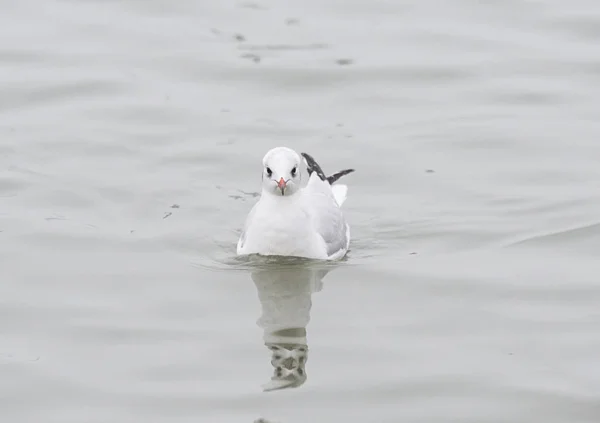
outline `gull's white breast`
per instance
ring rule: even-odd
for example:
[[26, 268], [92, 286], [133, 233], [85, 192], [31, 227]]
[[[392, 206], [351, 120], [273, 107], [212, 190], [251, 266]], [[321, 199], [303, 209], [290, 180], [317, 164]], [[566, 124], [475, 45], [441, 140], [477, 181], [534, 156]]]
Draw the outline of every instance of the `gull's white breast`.
[[268, 197], [260, 200], [251, 212], [246, 223], [246, 228], [238, 243], [237, 254], [250, 254], [271, 255], [304, 257], [318, 259], [326, 259], [327, 255], [325, 243], [320, 235], [315, 232], [311, 217], [302, 206], [299, 195], [297, 199], [291, 198], [284, 202], [282, 198], [273, 199], [278, 201], [276, 208], [271, 203]]

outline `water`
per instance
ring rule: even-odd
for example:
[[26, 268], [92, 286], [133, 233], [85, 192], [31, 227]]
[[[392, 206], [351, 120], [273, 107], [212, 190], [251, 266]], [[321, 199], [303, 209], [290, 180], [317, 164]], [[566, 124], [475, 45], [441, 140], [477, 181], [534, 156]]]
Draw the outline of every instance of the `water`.
[[[274, 422], [597, 422], [600, 418], [600, 189], [600, 8], [595, 1], [477, 2], [306, 1], [295, 5], [278, 2], [22, 1], [4, 4], [0, 22], [0, 419], [9, 422], [251, 422], [261, 417]], [[344, 208], [352, 229], [352, 250], [347, 260], [333, 267], [306, 263], [251, 263], [235, 259], [234, 244], [259, 187], [260, 161], [266, 150], [280, 144], [313, 154], [328, 173], [351, 166], [358, 170], [345, 179], [351, 190]], [[278, 365], [284, 382], [270, 382]], [[262, 386], [300, 385], [263, 392]]]

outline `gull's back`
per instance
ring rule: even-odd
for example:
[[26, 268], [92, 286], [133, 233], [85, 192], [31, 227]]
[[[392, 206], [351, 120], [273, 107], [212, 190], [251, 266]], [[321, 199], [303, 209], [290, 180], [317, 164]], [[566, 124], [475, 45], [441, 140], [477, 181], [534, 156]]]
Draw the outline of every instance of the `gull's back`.
[[302, 190], [303, 204], [307, 213], [311, 216], [311, 220], [313, 227], [316, 232], [322, 239], [325, 245], [326, 254], [328, 259], [335, 259], [343, 257], [348, 250], [350, 238], [350, 232], [340, 207], [345, 200], [347, 191], [346, 185], [337, 185], [331, 186], [327, 180], [321, 180], [318, 174], [313, 172], [310, 177], [307, 186]]

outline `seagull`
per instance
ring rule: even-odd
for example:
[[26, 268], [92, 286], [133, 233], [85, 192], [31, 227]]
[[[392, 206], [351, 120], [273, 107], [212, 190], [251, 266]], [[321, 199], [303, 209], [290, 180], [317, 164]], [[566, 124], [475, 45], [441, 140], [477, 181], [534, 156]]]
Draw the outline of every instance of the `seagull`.
[[354, 171], [354, 169], [345, 169], [327, 177], [313, 157], [306, 153], [302, 153], [308, 174], [308, 181], [302, 188], [301, 158], [298, 153], [288, 147], [276, 147], [267, 152], [262, 161], [262, 192], [259, 200], [250, 211], [237, 245], [237, 255], [289, 256], [323, 260], [337, 260], [343, 258], [348, 251], [350, 240], [350, 231], [340, 208], [346, 199], [347, 185], [334, 184], [339, 178]]

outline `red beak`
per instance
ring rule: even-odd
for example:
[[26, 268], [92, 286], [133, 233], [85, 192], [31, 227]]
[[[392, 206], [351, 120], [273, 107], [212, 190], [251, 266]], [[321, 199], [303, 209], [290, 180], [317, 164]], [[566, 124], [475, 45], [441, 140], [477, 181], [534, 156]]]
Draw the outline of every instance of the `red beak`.
[[282, 176], [278, 183], [278, 188], [281, 190], [282, 196], [286, 187], [286, 183]]

